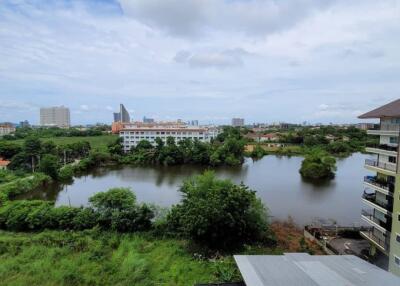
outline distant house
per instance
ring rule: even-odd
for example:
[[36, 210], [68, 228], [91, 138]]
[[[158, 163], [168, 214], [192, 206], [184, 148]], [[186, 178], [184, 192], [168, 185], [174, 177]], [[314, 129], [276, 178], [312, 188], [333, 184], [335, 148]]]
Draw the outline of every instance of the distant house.
[[279, 135], [276, 133], [262, 134], [258, 134], [250, 133], [246, 135], [246, 138], [253, 139], [254, 141], [259, 143], [264, 142], [275, 142], [279, 141]]
[[330, 134], [329, 134], [325, 136], [325, 140], [326, 139], [330, 142], [332, 143], [333, 142], [336, 140], [336, 137]]
[[10, 163], [10, 161], [6, 160], [4, 160], [4, 159], [0, 157], [0, 170], [3, 170], [7, 169], [7, 168]]

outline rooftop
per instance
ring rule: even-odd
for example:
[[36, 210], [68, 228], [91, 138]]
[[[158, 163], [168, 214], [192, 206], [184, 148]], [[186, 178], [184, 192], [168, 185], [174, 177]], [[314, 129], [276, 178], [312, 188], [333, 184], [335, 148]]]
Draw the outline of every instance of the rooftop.
[[400, 279], [392, 274], [381, 269], [353, 255], [331, 255], [327, 256], [311, 255], [304, 253], [291, 253], [282, 255], [238, 255], [234, 256], [246, 286], [303, 286], [372, 286], [380, 285], [391, 286], [400, 285]]
[[359, 116], [360, 119], [376, 118], [391, 117], [400, 117], [400, 99], [394, 101], [375, 109]]

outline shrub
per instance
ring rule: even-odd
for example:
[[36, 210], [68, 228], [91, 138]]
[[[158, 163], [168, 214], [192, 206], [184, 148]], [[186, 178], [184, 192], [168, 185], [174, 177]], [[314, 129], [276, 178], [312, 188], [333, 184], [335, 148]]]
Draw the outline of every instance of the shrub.
[[167, 218], [169, 228], [184, 236], [189, 238], [200, 244], [213, 249], [233, 250], [241, 247], [247, 243], [254, 243], [263, 241], [267, 237], [268, 225], [266, 209], [261, 202], [256, 196], [254, 191], [249, 190], [245, 185], [236, 185], [228, 180], [218, 180], [213, 172], [205, 172], [203, 175], [197, 176], [185, 181], [180, 190], [183, 195], [183, 199], [181, 203], [173, 207]]
[[74, 167], [70, 165], [67, 165], [63, 167], [59, 170], [58, 178], [59, 180], [64, 182], [71, 181], [73, 179], [74, 171]]
[[329, 179], [334, 178], [335, 174], [336, 166], [336, 162], [335, 158], [322, 151], [313, 151], [305, 157], [302, 163], [300, 171], [301, 176], [308, 179]]
[[128, 188], [115, 188], [105, 192], [96, 194], [88, 199], [91, 205], [99, 215], [98, 221], [100, 226], [104, 228], [110, 228], [119, 231], [124, 232], [149, 229], [151, 226], [151, 220], [154, 216], [153, 211], [146, 205], [139, 206], [136, 202], [136, 197]]
[[60, 166], [58, 157], [57, 157], [54, 155], [49, 154], [45, 154], [42, 158], [39, 165], [39, 171], [44, 173], [50, 176], [51, 178], [56, 179], [58, 178], [58, 170]]

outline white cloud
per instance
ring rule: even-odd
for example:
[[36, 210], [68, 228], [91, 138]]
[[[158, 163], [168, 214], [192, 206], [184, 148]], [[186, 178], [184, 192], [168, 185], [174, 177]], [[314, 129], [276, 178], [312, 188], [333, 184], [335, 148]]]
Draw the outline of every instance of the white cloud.
[[[0, 5], [0, 113], [8, 120], [38, 120], [38, 107], [63, 104], [78, 112], [72, 117], [76, 123], [111, 122], [113, 110], [117, 110], [120, 102], [134, 111], [135, 120], [149, 113], [159, 118], [173, 117], [224, 120], [238, 114], [245, 114], [247, 121], [295, 121], [300, 120], [355, 121], [354, 110], [367, 110], [386, 101], [394, 99], [400, 95], [400, 40], [396, 35], [400, 33], [400, 23], [398, 19], [399, 0], [338, 0], [330, 1], [304, 0], [282, 1], [262, 0], [240, 1], [197, 0], [177, 1], [167, 0], [121, 1], [122, 10], [112, 2], [98, 1], [57, 1], [7, 0]], [[353, 110], [341, 110], [337, 105], [348, 105]], [[6, 105], [12, 105], [13, 112], [7, 111]], [[16, 110], [25, 112], [22, 119]]]

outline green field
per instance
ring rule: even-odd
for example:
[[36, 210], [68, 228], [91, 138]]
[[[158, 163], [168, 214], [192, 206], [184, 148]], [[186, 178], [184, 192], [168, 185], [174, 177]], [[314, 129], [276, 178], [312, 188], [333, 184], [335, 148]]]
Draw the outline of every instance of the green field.
[[186, 286], [201, 282], [215, 282], [240, 279], [238, 272], [232, 257], [219, 260], [194, 259], [187, 250], [185, 241], [170, 239], [156, 239], [144, 234], [123, 234], [90, 232], [85, 233], [75, 232], [48, 231], [41, 233], [32, 234], [0, 232], [0, 269], [1, 285], [144, 285], [182, 285]]
[[[114, 142], [115, 139], [118, 138], [118, 135], [101, 135], [103, 136], [99, 136], [77, 137], [57, 137], [45, 138], [41, 138], [42, 141], [52, 141], [56, 144], [59, 145], [63, 145], [76, 142], [83, 141], [88, 141], [94, 150], [105, 151], [107, 147], [107, 144]], [[24, 139], [18, 139], [20, 140], [11, 141], [18, 143], [22, 145], [24, 141]]]

